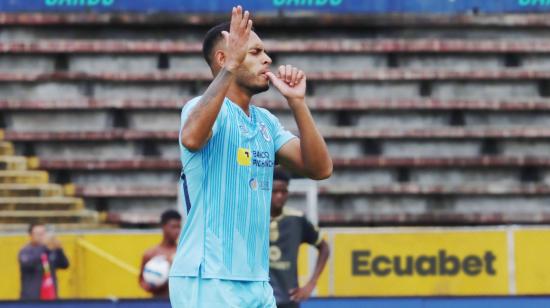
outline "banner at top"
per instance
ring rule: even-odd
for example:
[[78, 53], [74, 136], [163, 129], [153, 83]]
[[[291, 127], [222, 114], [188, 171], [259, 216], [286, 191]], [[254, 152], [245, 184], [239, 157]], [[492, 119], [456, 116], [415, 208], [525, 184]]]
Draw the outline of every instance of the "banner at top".
[[546, 0], [222, 0], [83, 0], [0, 0], [0, 12], [131, 12], [150, 13], [154, 12], [187, 13], [226, 13], [230, 11], [231, 7], [240, 4], [255, 13], [268, 13], [306, 11], [333, 13], [383, 14], [390, 13], [462, 14], [474, 11], [482, 13], [510, 13], [533, 12], [550, 12], [550, 1]]

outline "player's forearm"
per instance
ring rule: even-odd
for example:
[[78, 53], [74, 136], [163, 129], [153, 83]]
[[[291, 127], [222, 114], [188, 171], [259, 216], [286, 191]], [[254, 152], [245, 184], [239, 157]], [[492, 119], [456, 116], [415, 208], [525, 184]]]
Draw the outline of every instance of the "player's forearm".
[[196, 151], [201, 149], [206, 143], [211, 136], [211, 132], [224, 100], [227, 91], [234, 78], [234, 74], [224, 68], [220, 71], [207, 89], [191, 112], [182, 130], [181, 135], [182, 144], [191, 151]]
[[327, 263], [330, 252], [328, 245], [325, 241], [322, 241], [319, 247], [319, 252], [314, 270], [313, 274], [308, 283], [315, 285], [316, 285], [317, 282]]
[[325, 141], [315, 125], [313, 118], [304, 100], [302, 99], [295, 101], [289, 101], [289, 105], [291, 108], [299, 130], [300, 136], [300, 145], [304, 171], [305, 171], [307, 175], [313, 179], [319, 180], [328, 178], [332, 173], [333, 165]]

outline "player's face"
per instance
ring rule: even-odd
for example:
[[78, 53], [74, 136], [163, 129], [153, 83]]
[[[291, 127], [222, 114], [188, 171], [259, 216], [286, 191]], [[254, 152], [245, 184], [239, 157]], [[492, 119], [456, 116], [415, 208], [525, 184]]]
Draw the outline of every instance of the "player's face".
[[287, 202], [288, 196], [288, 183], [279, 180], [275, 180], [273, 183], [272, 196], [271, 203], [271, 207], [278, 210], [282, 208], [285, 204]]
[[46, 230], [45, 226], [39, 225], [38, 226], [34, 226], [32, 230], [30, 235], [31, 237], [31, 242], [34, 244], [42, 245], [45, 243], [46, 239]]
[[178, 238], [181, 231], [181, 220], [177, 219], [170, 219], [163, 227], [163, 232], [165, 236], [166, 237], [170, 240], [173, 241], [177, 241]]
[[263, 43], [255, 32], [251, 32], [248, 44], [248, 51], [244, 61], [238, 70], [236, 81], [240, 86], [248, 90], [252, 95], [269, 90], [269, 81], [265, 72], [267, 72], [272, 61], [265, 51]]

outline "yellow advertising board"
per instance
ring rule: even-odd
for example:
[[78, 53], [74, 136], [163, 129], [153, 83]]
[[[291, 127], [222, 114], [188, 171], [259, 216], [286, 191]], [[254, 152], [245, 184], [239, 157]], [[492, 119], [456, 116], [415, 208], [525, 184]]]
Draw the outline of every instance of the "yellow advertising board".
[[[60, 298], [138, 298], [151, 297], [138, 285], [138, 277], [141, 258], [145, 250], [161, 242], [161, 235], [157, 233], [120, 233], [106, 234], [74, 234], [60, 235], [59, 237], [70, 264], [69, 269], [57, 271]], [[0, 278], [0, 300], [14, 300], [19, 298], [20, 288], [20, 273], [18, 259], [18, 252], [28, 241], [28, 235], [0, 236], [0, 246], [2, 250], [0, 257]]]
[[393, 233], [334, 233], [333, 258], [334, 265], [333, 296], [401, 296], [426, 295], [506, 295], [509, 291], [507, 236], [505, 231], [439, 231], [433, 230], [425, 232], [420, 231]]
[[550, 229], [522, 229], [514, 231], [515, 245], [514, 249], [515, 255], [515, 272], [517, 293], [522, 295], [545, 294], [550, 294]]
[[[517, 295], [550, 294], [550, 228], [505, 227], [497, 229], [470, 228], [466, 229], [404, 228], [348, 228], [324, 229], [323, 236], [330, 246], [331, 254], [328, 263], [317, 284], [315, 296], [362, 296]], [[137, 279], [141, 256], [145, 250], [161, 241], [159, 233], [114, 233], [110, 234], [69, 234], [59, 236], [71, 263], [70, 269], [58, 272], [60, 296], [64, 298], [147, 297], [147, 293], [140, 289]], [[5, 279], [0, 281], [0, 299], [16, 299], [19, 295], [19, 269], [17, 261], [17, 252], [29, 240], [27, 235], [0, 236], [0, 245], [4, 252], [0, 257], [0, 263], [6, 264], [0, 272]], [[317, 255], [316, 249], [306, 245], [301, 245], [298, 264], [299, 280], [302, 286], [311, 276]], [[104, 280], [107, 272], [110, 279]]]

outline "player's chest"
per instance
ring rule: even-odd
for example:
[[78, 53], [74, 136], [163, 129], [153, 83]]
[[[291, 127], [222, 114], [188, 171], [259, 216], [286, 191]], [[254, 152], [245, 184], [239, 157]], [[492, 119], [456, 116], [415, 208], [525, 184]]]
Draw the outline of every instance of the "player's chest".
[[270, 244], [275, 245], [282, 247], [292, 248], [292, 247], [296, 248], [300, 246], [302, 237], [301, 228], [297, 225], [292, 222], [285, 219], [278, 221], [270, 221]]
[[243, 121], [234, 121], [226, 125], [226, 135], [231, 136], [226, 139], [226, 150], [236, 153], [238, 165], [245, 166], [264, 168], [264, 167], [271, 168], [275, 165], [275, 156], [274, 145], [272, 135], [266, 124], [262, 122], [252, 123], [247, 123]]

